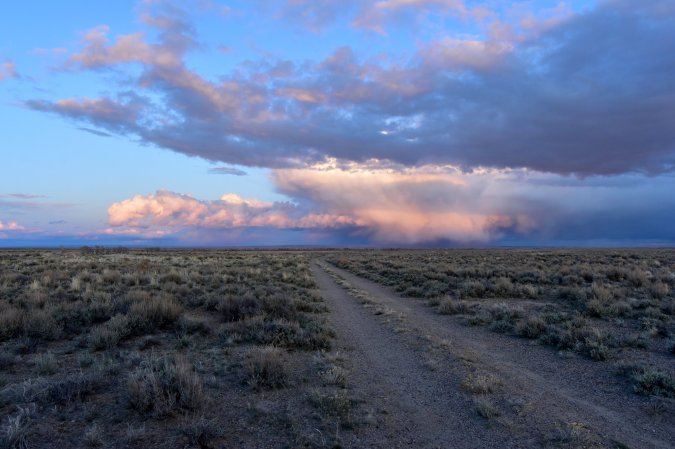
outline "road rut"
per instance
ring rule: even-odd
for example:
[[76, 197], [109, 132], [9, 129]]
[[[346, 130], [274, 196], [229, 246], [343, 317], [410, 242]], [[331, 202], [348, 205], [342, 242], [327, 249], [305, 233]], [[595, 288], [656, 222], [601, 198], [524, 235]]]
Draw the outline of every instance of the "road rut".
[[[328, 269], [388, 311], [390, 315], [405, 317], [405, 324], [383, 325], [382, 320], [367, 311], [316, 263], [312, 269], [331, 311], [331, 319], [341, 341], [353, 349], [350, 354], [353, 383], [366, 398], [382, 392], [378, 405], [391, 411], [381, 422], [380, 437], [390, 441], [402, 441], [401, 447], [453, 447], [492, 447], [573, 446], [600, 447], [605, 444], [642, 448], [670, 448], [675, 440], [675, 425], [671, 415], [657, 419], [644, 413], [645, 400], [626, 391], [625, 383], [611, 372], [611, 366], [578, 358], [564, 359], [551, 350], [528, 341], [467, 327], [436, 312], [419, 301], [401, 298], [391, 290], [332, 266]], [[461, 381], [469, 372], [488, 372], [501, 380], [503, 387], [499, 402], [505, 415], [494, 425], [487, 426], [475, 413], [473, 399], [462, 390]], [[428, 347], [445, 348], [440, 356], [435, 352], [435, 370], [428, 367]], [[394, 331], [395, 326], [406, 328], [406, 333]], [[396, 447], [381, 441], [382, 446]]]
[[432, 371], [425, 367], [423, 355], [406, 341], [406, 337], [379, 322], [376, 316], [366, 310], [325, 272], [314, 264], [312, 270], [330, 311], [330, 321], [337, 334], [338, 348], [348, 352], [350, 387], [358, 397], [365, 398], [368, 407], [372, 407], [377, 424], [366, 429], [361, 436], [360, 447], [477, 448], [498, 448], [521, 447], [518, 443], [495, 429], [489, 429], [475, 415], [471, 399], [462, 394], [457, 394], [460, 384], [459, 380], [444, 372]]

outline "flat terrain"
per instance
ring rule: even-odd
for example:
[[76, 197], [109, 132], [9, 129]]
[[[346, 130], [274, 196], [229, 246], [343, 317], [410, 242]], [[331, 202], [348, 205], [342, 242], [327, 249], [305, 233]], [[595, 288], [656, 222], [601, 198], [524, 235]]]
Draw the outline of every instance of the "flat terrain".
[[[379, 389], [397, 400], [389, 406], [398, 411], [394, 415], [407, 417], [410, 428], [407, 435], [416, 446], [429, 447], [627, 447], [672, 447], [675, 435], [672, 407], [656, 419], [647, 412], [652, 404], [648, 398], [632, 394], [628, 382], [616, 374], [616, 366], [573, 355], [562, 355], [542, 345], [532, 345], [530, 340], [510, 337], [475, 327], [468, 327], [458, 321], [439, 314], [423, 302], [402, 298], [391, 290], [337, 268], [322, 265], [342, 286], [318, 272], [319, 284], [339, 317], [339, 334], [354, 347], [358, 363], [352, 374], [359, 372], [366, 377], [375, 371], [384, 385], [372, 388], [378, 379], [363, 382], [365, 396], [377, 397]], [[348, 301], [345, 291], [351, 291], [379, 320], [365, 316]], [[484, 378], [492, 388], [473, 388], [467, 380]], [[487, 404], [493, 412], [489, 426], [481, 416], [481, 410]], [[663, 360], [664, 365], [673, 368], [672, 356]], [[414, 413], [405, 412], [411, 405]]]
[[85, 249], [74, 251], [5, 251], [0, 254], [0, 414], [3, 418], [1, 447], [298, 447], [547, 448], [670, 448], [675, 440], [675, 329], [674, 324], [675, 250], [516, 251], [170, 251]]

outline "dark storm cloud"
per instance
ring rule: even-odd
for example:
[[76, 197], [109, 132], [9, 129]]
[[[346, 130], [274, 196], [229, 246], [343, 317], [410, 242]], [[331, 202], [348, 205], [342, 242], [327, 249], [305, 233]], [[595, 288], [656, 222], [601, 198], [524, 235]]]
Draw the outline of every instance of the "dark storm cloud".
[[341, 48], [323, 61], [299, 64], [288, 61], [262, 61], [246, 64], [214, 83], [186, 67], [183, 55], [197, 46], [193, 31], [176, 9], [144, 15], [146, 23], [161, 30], [158, 43], [148, 44], [142, 34], [122, 36], [110, 43], [106, 29], [96, 28], [86, 36], [82, 51], [70, 57], [68, 67], [99, 70], [137, 62], [145, 69], [138, 80], [139, 90], [147, 89], [162, 100], [157, 104], [138, 94], [123, 93], [111, 98], [28, 101], [27, 106], [89, 123], [104, 132], [137, 136], [150, 144], [210, 160], [250, 166], [281, 167], [310, 165], [330, 157], [361, 162], [376, 158], [411, 165], [448, 162], [469, 169], [477, 167], [521, 167], [542, 171], [585, 176], [637, 172], [653, 174], [671, 171], [675, 166], [675, 12], [671, 1], [640, 1], [604, 1], [595, 10], [565, 19], [524, 36], [495, 32], [483, 41], [446, 38], [422, 46], [406, 65], [359, 59], [350, 48]]

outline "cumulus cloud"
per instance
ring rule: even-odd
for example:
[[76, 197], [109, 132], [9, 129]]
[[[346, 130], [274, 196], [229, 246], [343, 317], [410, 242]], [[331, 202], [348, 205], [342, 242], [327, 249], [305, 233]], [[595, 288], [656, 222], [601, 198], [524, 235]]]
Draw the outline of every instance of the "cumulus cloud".
[[[507, 233], [527, 233], [537, 226], [524, 207], [514, 204], [517, 199], [493, 190], [490, 185], [494, 180], [494, 173], [468, 175], [453, 167], [443, 166], [424, 166], [415, 168], [387, 167], [375, 161], [368, 164], [355, 164], [339, 165], [331, 163], [309, 169], [282, 169], [273, 171], [273, 179], [279, 191], [315, 208], [328, 210], [332, 213], [352, 217], [353, 222], [361, 224], [358, 232], [378, 242], [413, 244], [441, 242], [460, 244], [492, 242]], [[504, 200], [512, 200], [508, 207], [504, 207]]]
[[281, 169], [273, 171], [273, 179], [278, 190], [307, 208], [347, 216], [360, 225], [351, 234], [366, 236], [369, 241], [385, 244], [442, 244], [457, 245], [517, 242], [565, 244], [570, 241], [584, 240], [644, 243], [645, 235], [659, 242], [675, 242], [675, 230], [668, 225], [675, 217], [675, 201], [670, 193], [675, 187], [675, 178], [669, 175], [648, 178], [635, 174], [584, 179], [522, 170], [477, 170], [469, 174], [451, 166], [429, 165], [411, 168], [372, 161], [367, 164], [330, 163], [308, 169]]
[[18, 222], [12, 221], [6, 222], [0, 221], [0, 231], [19, 231], [24, 229], [25, 228], [17, 223]]
[[243, 198], [235, 194], [225, 194], [219, 200], [211, 201], [200, 200], [188, 195], [165, 191], [159, 191], [146, 196], [138, 195], [111, 205], [108, 210], [108, 221], [113, 228], [109, 232], [124, 233], [139, 233], [151, 232], [163, 235], [189, 228], [197, 228], [217, 230], [234, 228], [265, 227], [283, 229], [336, 228], [357, 225], [350, 217], [332, 214], [310, 213], [305, 212], [292, 203], [267, 202]]
[[4, 240], [21, 233], [26, 229], [15, 221], [4, 221], [0, 220], [0, 240]]
[[294, 198], [295, 203], [272, 203], [243, 198], [235, 194], [227, 194], [214, 201], [200, 200], [188, 195], [165, 191], [145, 196], [140, 195], [113, 204], [108, 208], [109, 234], [162, 237], [192, 229], [201, 229], [207, 233], [226, 229], [251, 228], [295, 229], [339, 233], [353, 237], [362, 237], [377, 243], [417, 244], [434, 243], [459, 244], [487, 244], [507, 234], [521, 234], [531, 231], [535, 224], [524, 212], [505, 211], [498, 203], [506, 197], [491, 192], [486, 180], [475, 174], [469, 184], [467, 176], [450, 167], [426, 167], [415, 169], [386, 168], [379, 164], [342, 167], [331, 164], [307, 169], [283, 169], [274, 171], [274, 182], [280, 191]]
[[[97, 27], [83, 37], [82, 49], [69, 58], [71, 69], [104, 70], [136, 63], [142, 67], [137, 86], [150, 94], [129, 96], [126, 88], [113, 97], [28, 101], [27, 106], [89, 123], [109, 133], [130, 135], [163, 148], [224, 163], [277, 168], [310, 166], [331, 158], [362, 163], [373, 158], [411, 166], [450, 164], [469, 170], [480, 168], [525, 168], [538, 171], [586, 176], [635, 172], [657, 174], [675, 169], [675, 127], [671, 126], [675, 107], [672, 80], [675, 64], [675, 12], [666, 0], [607, 0], [592, 10], [572, 17], [563, 10], [530, 17], [516, 26], [492, 18], [486, 35], [478, 37], [449, 35], [424, 43], [410, 59], [360, 57], [348, 48], [340, 48], [323, 60], [300, 63], [275, 60], [251, 61], [213, 81], [186, 67], [185, 54], [197, 46], [194, 29], [174, 10], [147, 13], [144, 23], [160, 32], [156, 43], [140, 32], [109, 40], [107, 28]], [[376, 10], [401, 11], [411, 7], [466, 11], [459, 1], [388, 1], [367, 4]], [[288, 4], [311, 9], [307, 2], [298, 0]]]
[[159, 43], [155, 44], [147, 44], [146, 35], [141, 32], [119, 36], [111, 43], [108, 35], [110, 31], [108, 25], [101, 25], [94, 28], [85, 33], [81, 41], [82, 49], [69, 57], [66, 63], [66, 68], [94, 69], [106, 68], [112, 65], [128, 63], [138, 63], [156, 66], [162, 68], [173, 68], [181, 66], [183, 62], [182, 58], [187, 51], [196, 47], [191, 26], [182, 20], [179, 13], [176, 11], [169, 14], [153, 15], [146, 13], [142, 17], [147, 24], [162, 30]]
[[307, 236], [315, 235], [319, 242], [348, 243], [358, 242], [383, 245], [447, 245], [536, 244], [573, 245], [585, 241], [620, 244], [671, 243], [675, 240], [675, 229], [669, 225], [675, 218], [675, 201], [671, 193], [675, 187], [675, 178], [669, 174], [650, 178], [635, 174], [581, 179], [520, 169], [510, 170], [481, 169], [468, 173], [453, 166], [432, 164], [414, 167], [374, 160], [362, 164], [334, 160], [310, 167], [272, 170], [272, 180], [278, 192], [288, 196], [292, 202], [268, 202], [227, 194], [216, 200], [197, 199], [190, 195], [164, 191], [148, 195], [140, 195], [112, 204], [108, 211], [109, 227], [104, 234], [148, 239], [169, 238], [212, 245], [237, 242], [236, 237], [245, 235], [251, 241], [275, 241], [275, 233], [283, 232], [285, 241], [307, 242]]

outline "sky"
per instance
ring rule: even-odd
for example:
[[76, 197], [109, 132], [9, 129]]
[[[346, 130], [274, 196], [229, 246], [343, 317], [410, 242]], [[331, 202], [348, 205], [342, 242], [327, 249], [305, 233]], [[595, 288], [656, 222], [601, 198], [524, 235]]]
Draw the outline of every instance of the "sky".
[[82, 245], [204, 247], [301, 245], [399, 247], [574, 246], [673, 246], [675, 242], [675, 3], [671, 0], [508, 1], [492, 0], [153, 0], [102, 2], [71, 0], [56, 2], [28, 0], [4, 4], [0, 31], [0, 247]]

